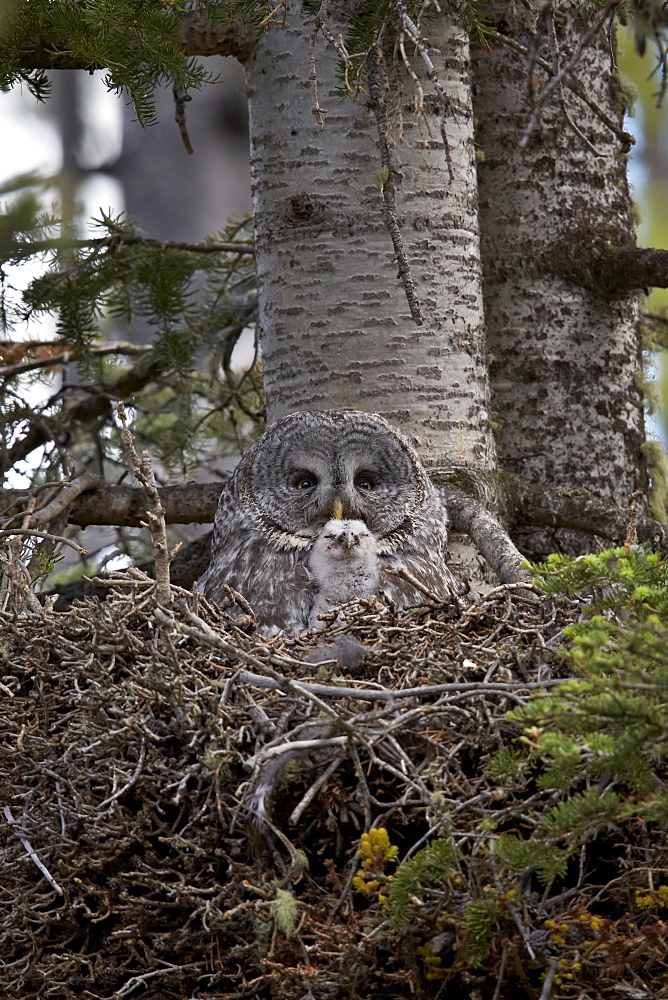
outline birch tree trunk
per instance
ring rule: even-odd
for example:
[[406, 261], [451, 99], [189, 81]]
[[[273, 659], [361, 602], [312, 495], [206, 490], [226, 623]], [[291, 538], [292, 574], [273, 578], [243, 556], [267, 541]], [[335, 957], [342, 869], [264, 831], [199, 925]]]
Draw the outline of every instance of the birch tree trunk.
[[[522, 4], [493, 0], [486, 5], [496, 30], [538, 55], [530, 71], [527, 58], [496, 42], [476, 54], [474, 100], [479, 151], [480, 220], [484, 270], [484, 297], [491, 364], [492, 406], [498, 422], [497, 442], [501, 467], [529, 482], [581, 486], [623, 508], [631, 491], [647, 486], [640, 449], [644, 439], [643, 404], [638, 382], [641, 366], [637, 296], [595, 286], [584, 287], [556, 274], [563, 259], [581, 256], [583, 262], [597, 239], [623, 246], [633, 242], [633, 227], [626, 173], [626, 157], [619, 140], [623, 116], [623, 101], [606, 31], [600, 29], [576, 66], [583, 91], [618, 128], [618, 135], [567, 88], [556, 88], [525, 148], [519, 146], [533, 110], [528, 87], [532, 76], [535, 96], [549, 79], [539, 60], [546, 60], [556, 69], [565, 64], [592, 21], [579, 2], [568, 0], [555, 5], [554, 22], [538, 25], [545, 35], [541, 46], [526, 24], [526, 11]], [[576, 554], [591, 547], [591, 541], [570, 531], [526, 533], [515, 539], [523, 551], [539, 557], [558, 548]], [[564, 116], [563, 105], [584, 137], [578, 136]]]
[[[269, 422], [295, 409], [358, 408], [382, 413], [414, 441], [427, 465], [448, 465], [477, 475], [488, 501], [495, 460], [489, 421], [469, 69], [468, 40], [460, 22], [446, 13], [429, 22], [430, 52], [453, 111], [444, 120], [452, 166], [451, 178], [441, 134], [441, 107], [418, 56], [410, 60], [426, 92], [424, 115], [414, 113], [415, 83], [403, 72], [403, 93], [386, 93], [398, 219], [425, 323], [418, 327], [411, 316], [384, 216], [377, 176], [381, 163], [378, 126], [368, 93], [354, 102], [341, 92], [336, 53], [319, 34], [314, 51], [320, 105], [326, 109], [323, 128], [314, 114], [314, 93], [309, 80], [309, 60], [313, 23], [307, 24], [299, 4], [292, 2], [284, 25], [271, 25], [246, 63], [264, 382]], [[346, 27], [333, 24], [334, 36]]]

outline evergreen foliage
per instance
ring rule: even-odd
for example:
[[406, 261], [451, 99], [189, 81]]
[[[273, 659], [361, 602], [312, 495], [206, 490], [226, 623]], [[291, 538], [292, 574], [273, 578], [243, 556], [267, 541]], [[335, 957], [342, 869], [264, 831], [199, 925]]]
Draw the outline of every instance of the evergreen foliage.
[[497, 899], [472, 899], [465, 906], [462, 919], [462, 924], [464, 935], [460, 952], [461, 958], [466, 965], [474, 969], [482, 966], [488, 956], [493, 936], [499, 927], [500, 908]]
[[133, 102], [138, 121], [146, 127], [156, 122], [153, 92], [158, 83], [166, 82], [180, 92], [199, 88], [213, 77], [202, 64], [185, 56], [179, 40], [180, 14], [200, 14], [213, 21], [227, 23], [240, 16], [257, 25], [270, 13], [270, 6], [260, 0], [201, 0], [189, 3], [166, 3], [161, 0], [30, 0], [17, 3], [5, 13], [0, 36], [0, 87], [7, 89], [20, 81], [25, 83], [37, 99], [43, 100], [49, 95], [50, 83], [42, 68], [25, 70], [25, 54], [38, 48], [48, 52], [53, 65], [76, 65], [91, 70], [105, 69], [105, 83], [110, 89], [128, 95]]
[[[562, 632], [563, 644], [547, 654], [557, 662], [561, 659], [572, 676], [513, 710], [507, 717], [524, 728], [518, 742], [499, 749], [486, 766], [486, 773], [505, 790], [500, 799], [512, 803], [497, 814], [486, 812], [473, 839], [458, 840], [455, 817], [442, 817], [452, 834], [429, 844], [400, 866], [392, 878], [385, 907], [391, 928], [400, 933], [421, 924], [425, 936], [417, 951], [427, 980], [449, 975], [431, 946], [443, 932], [455, 937], [456, 968], [481, 969], [493, 949], [499, 950], [520, 919], [517, 900], [526, 899], [532, 878], [546, 901], [568, 884], [574, 860], [579, 859], [581, 885], [584, 857], [595, 866], [597, 843], [609, 844], [629, 822], [652, 841], [658, 828], [663, 839], [668, 821], [668, 797], [665, 793], [668, 721], [668, 557], [641, 546], [632, 545], [574, 559], [555, 555], [533, 569], [539, 584], [556, 601], [566, 593], [581, 605], [581, 621]], [[617, 924], [580, 905], [542, 923], [556, 968], [555, 985], [561, 987], [578, 980], [581, 956], [592, 954], [616, 933], [620, 955], [645, 946], [647, 920], [642, 911], [665, 908], [666, 887], [661, 886], [632, 900]]]
[[419, 892], [432, 885], [440, 885], [447, 879], [459, 880], [458, 866], [461, 853], [450, 839], [440, 839], [434, 841], [416, 853], [414, 857], [402, 862], [393, 878], [389, 892], [387, 906], [391, 925], [397, 928], [407, 927], [411, 921], [411, 903]]
[[[26, 176], [7, 184], [0, 193], [9, 200], [0, 222], [0, 262], [18, 264], [30, 257], [42, 260], [44, 270], [19, 294], [6, 279], [0, 290], [0, 317], [6, 332], [20, 331], [45, 315], [56, 318], [57, 342], [4, 341], [3, 362], [30, 369], [5, 378], [5, 391], [0, 408], [6, 470], [43, 445], [43, 452], [34, 476], [36, 483], [64, 478], [82, 465], [113, 481], [123, 467], [113, 409], [114, 400], [122, 399], [133, 409], [135, 438], [140, 447], [149, 447], [163, 477], [188, 476], [210, 465], [213, 475], [219, 474], [218, 460], [242, 452], [261, 429], [261, 380], [257, 362], [246, 373], [231, 370], [232, 352], [242, 332], [255, 322], [256, 303], [252, 254], [211, 250], [215, 242], [249, 245], [249, 219], [231, 223], [224, 231], [193, 247], [169, 246], [143, 236], [131, 219], [102, 214], [96, 223], [100, 235], [89, 239], [73, 239], [69, 224], [43, 208], [44, 194], [49, 182]], [[105, 354], [106, 344], [119, 336], [122, 347], [140, 323], [143, 341], [150, 330], [151, 347]], [[52, 391], [51, 379], [64, 360], [76, 363], [78, 379]], [[38, 380], [44, 383], [41, 402], [25, 401], [26, 385]], [[145, 558], [145, 553], [128, 546], [131, 534], [121, 532], [123, 550], [135, 558]]]
[[[574, 795], [554, 809], [549, 823], [554, 831], [579, 831], [604, 818], [640, 816], [657, 818], [666, 812], [661, 773], [668, 750], [668, 557], [641, 546], [628, 546], [570, 560], [556, 554], [537, 568], [539, 582], [551, 594], [565, 591], [588, 600], [581, 623], [567, 630], [569, 654], [577, 675], [574, 680], [514, 711], [511, 716], [526, 727], [534, 761], [539, 760], [544, 769], [539, 779], [540, 787], [565, 790], [592, 783], [587, 794]], [[615, 785], [626, 793], [623, 808], [612, 789]], [[608, 790], [597, 798], [593, 783], [604, 783]]]
[[[353, 7], [345, 0], [304, 0], [304, 7], [308, 15], [314, 18], [322, 15], [325, 25], [330, 17], [339, 25], [347, 25], [347, 29], [339, 41], [341, 58], [339, 72], [343, 91], [354, 95], [366, 87], [366, 76], [368, 56], [373, 49], [391, 50], [395, 42], [400, 13], [410, 19], [417, 30], [428, 35], [429, 20], [436, 14], [436, 6], [429, 8], [420, 0], [360, 0]], [[490, 30], [490, 26], [484, 0], [450, 0], [438, 8], [460, 19], [463, 29], [468, 32], [473, 42], [484, 42]]]

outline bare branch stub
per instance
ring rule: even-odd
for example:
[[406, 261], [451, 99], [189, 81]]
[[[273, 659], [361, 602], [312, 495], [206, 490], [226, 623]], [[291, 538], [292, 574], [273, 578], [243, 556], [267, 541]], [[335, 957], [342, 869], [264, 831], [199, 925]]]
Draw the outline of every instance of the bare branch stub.
[[179, 130], [184, 148], [189, 155], [193, 154], [194, 150], [188, 132], [186, 118], [186, 103], [191, 100], [190, 95], [186, 92], [175, 87], [173, 90], [173, 94], [175, 109], [175, 121]]

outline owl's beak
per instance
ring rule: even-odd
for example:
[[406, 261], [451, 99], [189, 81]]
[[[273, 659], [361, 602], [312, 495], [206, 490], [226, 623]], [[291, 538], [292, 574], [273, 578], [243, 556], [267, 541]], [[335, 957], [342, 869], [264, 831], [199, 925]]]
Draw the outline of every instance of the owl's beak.
[[335, 498], [332, 504], [332, 518], [339, 520], [343, 519], [343, 503], [339, 498]]

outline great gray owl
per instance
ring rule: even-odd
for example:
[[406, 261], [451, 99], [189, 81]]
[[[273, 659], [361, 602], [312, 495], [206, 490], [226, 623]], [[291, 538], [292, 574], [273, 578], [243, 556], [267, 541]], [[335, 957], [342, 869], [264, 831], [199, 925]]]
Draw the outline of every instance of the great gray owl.
[[246, 452], [223, 490], [215, 518], [210, 563], [197, 588], [214, 601], [221, 599], [221, 585], [227, 584], [250, 601], [261, 627], [295, 634], [310, 628], [317, 605], [327, 604], [320, 572], [328, 572], [326, 562], [310, 566], [312, 549], [330, 519], [361, 521], [373, 538], [365, 541], [375, 547], [379, 577], [378, 588], [400, 607], [423, 602], [423, 595], [403, 578], [387, 571], [393, 567], [403, 569], [431, 592], [445, 601], [450, 601], [454, 579], [446, 565], [447, 515], [422, 463], [406, 439], [379, 415], [356, 411], [295, 412], [274, 423]]

